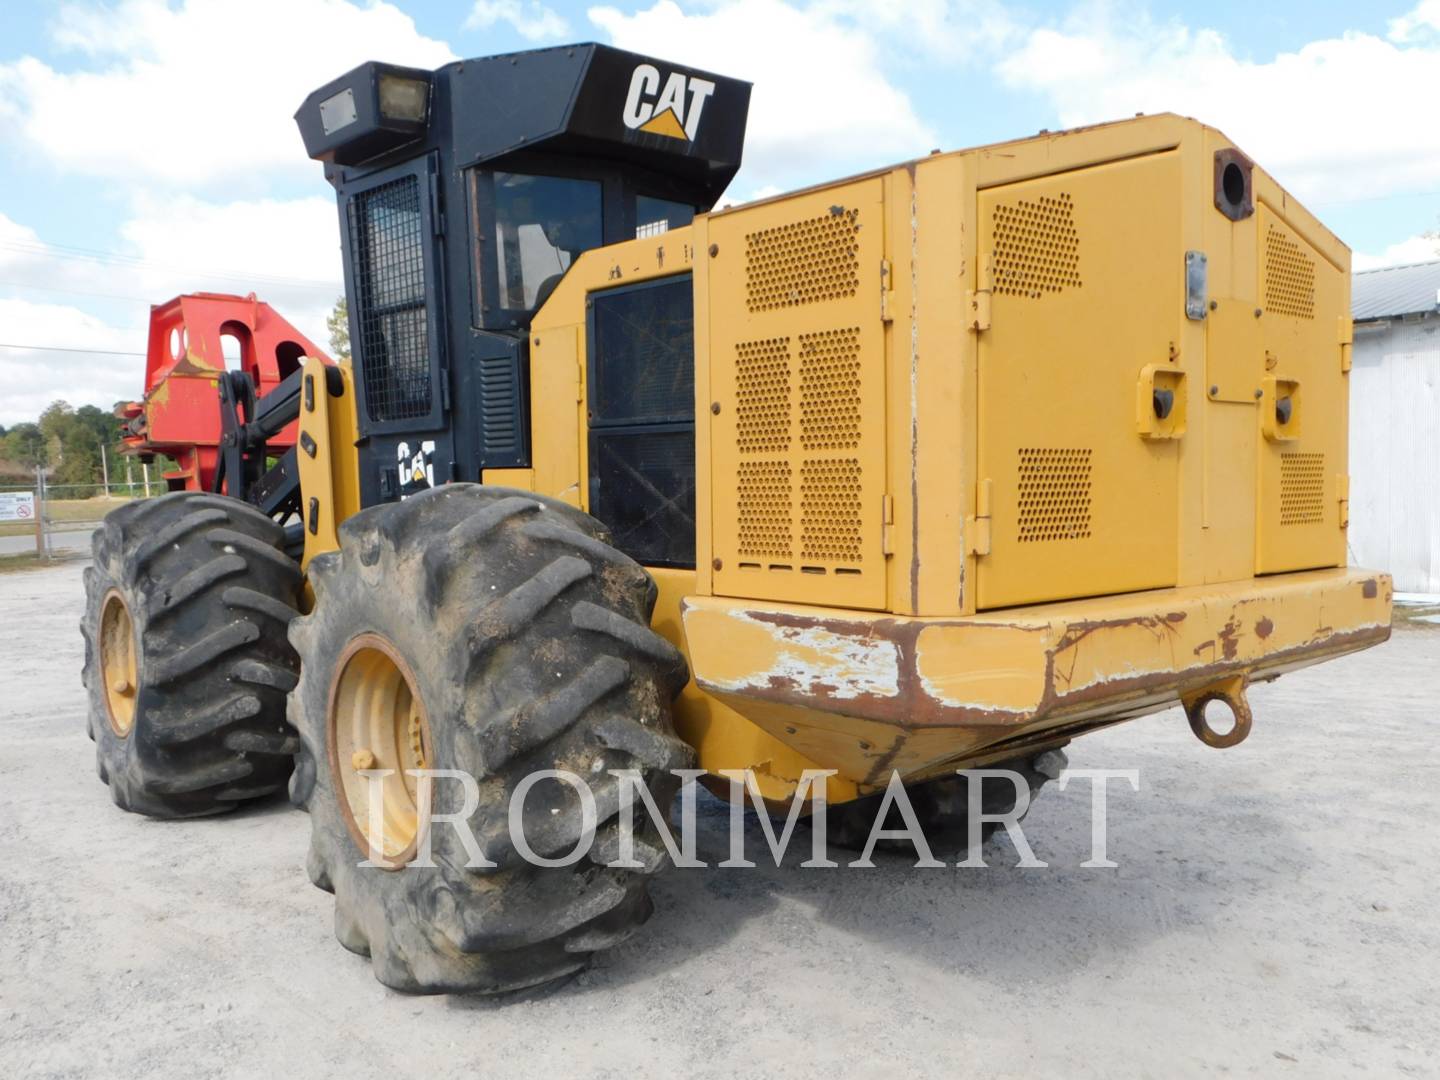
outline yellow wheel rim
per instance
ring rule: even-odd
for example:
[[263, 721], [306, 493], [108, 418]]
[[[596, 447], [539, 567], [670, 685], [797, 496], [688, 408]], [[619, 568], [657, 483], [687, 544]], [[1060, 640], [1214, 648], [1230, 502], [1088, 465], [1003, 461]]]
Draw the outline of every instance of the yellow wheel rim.
[[105, 597], [102, 606], [99, 637], [100, 669], [103, 684], [109, 724], [116, 735], [124, 739], [133, 730], [138, 689], [138, 659], [133, 622], [125, 602], [118, 591], [111, 589]]
[[[417, 780], [409, 771], [427, 767], [430, 742], [428, 719], [411, 670], [394, 646], [379, 634], [367, 633], [352, 640], [342, 654], [329, 696], [327, 728], [331, 768], [341, 807], [354, 841], [372, 860], [397, 869], [414, 858], [422, 823]], [[388, 775], [370, 777], [361, 773], [378, 771]]]

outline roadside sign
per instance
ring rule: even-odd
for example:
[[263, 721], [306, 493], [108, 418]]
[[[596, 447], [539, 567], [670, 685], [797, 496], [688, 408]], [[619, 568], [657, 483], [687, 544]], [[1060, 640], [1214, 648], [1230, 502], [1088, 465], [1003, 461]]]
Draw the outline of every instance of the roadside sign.
[[33, 492], [21, 493], [0, 493], [0, 522], [33, 522], [35, 518], [35, 497]]

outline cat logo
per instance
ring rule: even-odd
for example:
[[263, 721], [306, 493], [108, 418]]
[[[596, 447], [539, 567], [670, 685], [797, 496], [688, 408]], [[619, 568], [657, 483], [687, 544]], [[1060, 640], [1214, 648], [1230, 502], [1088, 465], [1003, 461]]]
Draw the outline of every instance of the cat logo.
[[418, 444], [416, 451], [412, 456], [410, 443], [402, 441], [397, 446], [398, 476], [400, 483], [400, 498], [403, 500], [419, 492], [435, 486], [433, 459], [435, 451], [435, 441], [426, 440]]
[[662, 80], [661, 72], [651, 64], [642, 63], [634, 69], [622, 117], [627, 128], [664, 136], [688, 142], [695, 139], [706, 101], [716, 89], [716, 84], [708, 80], [675, 72]]

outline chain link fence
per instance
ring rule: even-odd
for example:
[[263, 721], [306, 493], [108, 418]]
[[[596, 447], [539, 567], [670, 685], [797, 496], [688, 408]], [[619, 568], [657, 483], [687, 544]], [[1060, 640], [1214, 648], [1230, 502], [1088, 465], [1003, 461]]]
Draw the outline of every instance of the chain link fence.
[[166, 489], [164, 481], [155, 475], [137, 474], [127, 483], [54, 484], [39, 474], [27, 483], [13, 478], [0, 482], [0, 494], [34, 494], [25, 515], [0, 521], [0, 560], [16, 556], [29, 556], [50, 559], [88, 552], [90, 548], [90, 537], [107, 513], [133, 499], [141, 499], [163, 493]]

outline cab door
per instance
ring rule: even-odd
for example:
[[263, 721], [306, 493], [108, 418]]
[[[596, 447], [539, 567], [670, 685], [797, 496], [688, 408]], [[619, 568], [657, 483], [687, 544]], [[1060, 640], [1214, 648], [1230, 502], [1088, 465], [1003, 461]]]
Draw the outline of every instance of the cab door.
[[347, 188], [340, 204], [344, 231], [346, 294], [350, 299], [350, 331], [356, 378], [359, 432], [366, 441], [362, 454], [361, 483], [363, 505], [395, 499], [451, 479], [452, 441], [446, 426], [445, 326], [434, 184], [434, 154], [371, 176]]

